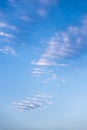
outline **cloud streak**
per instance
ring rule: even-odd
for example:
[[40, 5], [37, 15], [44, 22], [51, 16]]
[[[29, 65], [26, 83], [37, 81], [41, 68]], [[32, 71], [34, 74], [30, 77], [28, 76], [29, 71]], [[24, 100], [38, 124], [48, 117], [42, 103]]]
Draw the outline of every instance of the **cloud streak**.
[[6, 46], [2, 48], [0, 48], [0, 52], [7, 54], [10, 54], [14, 56], [16, 55], [16, 51], [10, 46], [6, 45], [8, 46]]
[[6, 28], [14, 30], [17, 30], [17, 28], [13, 25], [8, 24], [3, 22], [0, 22], [0, 28]]
[[69, 61], [71, 59], [73, 60], [80, 55], [86, 52], [87, 51], [86, 46], [87, 48], [87, 17], [85, 17], [80, 27], [76, 27], [72, 26], [68, 27], [66, 31], [61, 31], [56, 33], [55, 36], [53, 36], [48, 44], [47, 48], [46, 49], [39, 60], [35, 62], [36, 61], [32, 62], [34, 65], [43, 66], [49, 66], [53, 65], [62, 66], [64, 67], [67, 66], [66, 62], [63, 62], [64, 60]]
[[9, 38], [13, 38], [15, 37], [11, 34], [4, 32], [0, 32], [0, 36]]
[[39, 3], [46, 6], [47, 4], [48, 6], [52, 5], [53, 6], [56, 2], [57, 4], [57, 0], [38, 0]]
[[48, 105], [52, 104], [52, 101], [49, 100], [53, 97], [52, 96], [44, 94], [40, 94], [38, 95], [37, 95], [33, 97], [27, 97], [26, 99], [19, 102], [13, 102], [12, 105], [13, 105], [18, 109], [16, 110], [28, 111], [34, 109], [43, 109], [47, 107]]

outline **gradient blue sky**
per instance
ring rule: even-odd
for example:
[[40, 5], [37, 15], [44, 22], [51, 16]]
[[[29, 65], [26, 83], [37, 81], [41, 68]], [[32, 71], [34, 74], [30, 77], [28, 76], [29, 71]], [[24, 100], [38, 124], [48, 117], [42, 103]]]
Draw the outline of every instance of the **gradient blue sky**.
[[87, 0], [23, 0], [0, 0], [0, 130], [87, 130]]

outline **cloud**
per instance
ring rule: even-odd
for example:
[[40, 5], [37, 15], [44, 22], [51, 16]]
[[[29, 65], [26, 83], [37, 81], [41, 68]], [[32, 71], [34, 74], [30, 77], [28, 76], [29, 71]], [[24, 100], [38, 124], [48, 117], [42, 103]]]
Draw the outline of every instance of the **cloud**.
[[43, 66], [47, 66], [56, 65], [64, 67], [68, 65], [67, 62], [68, 61], [73, 60], [80, 55], [86, 53], [87, 51], [87, 23], [87, 17], [85, 17], [83, 21], [82, 19], [81, 25], [76, 27], [74, 26], [70, 26], [64, 31], [57, 32], [51, 39], [47, 46], [47, 47], [39, 60], [35, 62], [36, 61], [32, 62], [34, 65]]
[[14, 56], [16, 55], [16, 51], [10, 46], [6, 45], [8, 46], [6, 46], [2, 48], [0, 48], [0, 52], [7, 54], [10, 54]]
[[17, 29], [14, 25], [10, 25], [6, 23], [2, 22], [0, 22], [0, 28], [9, 28], [7, 29], [17, 30]]
[[29, 22], [33, 20], [29, 17], [25, 15], [23, 15], [22, 17], [21, 15], [21, 19], [24, 21]]
[[51, 74], [53, 72], [50, 70], [48, 70], [44, 67], [36, 67], [35, 69], [34, 67], [32, 73], [35, 75], [47, 74]]
[[33, 61], [32, 64], [40, 66], [47, 66], [54, 65], [58, 65], [54, 62], [48, 61], [47, 59], [43, 58], [40, 59], [40, 60], [36, 62], [37, 61]]
[[19, 102], [13, 102], [12, 105], [14, 105], [18, 110], [22, 110], [25, 111], [23, 110], [28, 111], [34, 109], [38, 109], [42, 108], [42, 109], [46, 107], [51, 104], [52, 104], [52, 101], [50, 101], [50, 98], [52, 98], [52, 96], [44, 94], [39, 94], [33, 97], [27, 97], [26, 99]]
[[39, 74], [37, 75], [45, 73], [44, 68], [34, 68], [32, 73], [35, 74]]
[[[55, 33], [55, 35], [50, 38], [49, 42], [47, 42], [47, 46], [46, 48], [38, 60], [35, 60], [30, 63], [33, 64], [34, 70], [33, 68], [32, 74], [36, 76], [41, 75], [39, 76], [44, 76], [44, 83], [48, 83], [52, 81], [57, 79], [57, 75], [59, 76], [59, 75], [63, 76], [60, 73], [64, 72], [66, 70], [68, 71], [69, 69], [67, 68], [77, 67], [82, 64], [83, 66], [83, 62], [86, 63], [87, 49], [87, 16], [85, 16], [77, 26], [68, 26], [68, 28], [67, 29], [63, 31], [59, 31]], [[59, 71], [56, 72], [56, 68], [55, 68], [56, 66]], [[36, 71], [35, 68], [38, 68]], [[64, 82], [64, 80], [61, 81]], [[41, 78], [40, 81], [42, 80]], [[54, 75], [55, 73], [56, 75]]]
[[46, 4], [50, 3], [50, 0], [40, 0], [38, 1], [42, 4]]
[[40, 4], [41, 4], [46, 6], [47, 5], [52, 5], [56, 3], [58, 1], [56, 0], [38, 0]]
[[32, 61], [33, 66], [34, 65], [41, 66], [59, 66], [64, 67], [69, 66], [67, 64], [57, 63], [54, 61], [54, 62], [48, 59], [42, 58], [38, 61]]
[[42, 17], [43, 17], [47, 16], [48, 12], [46, 9], [40, 8], [42, 9], [38, 9], [37, 12], [37, 14]]
[[16, 10], [13, 12], [15, 16], [16, 13], [16, 17], [17, 15], [19, 19], [20, 17], [20, 20], [28, 22], [29, 20], [29, 23], [32, 19], [32, 21], [36, 21], [38, 19], [34, 19], [34, 17], [32, 17], [36, 15], [37, 18], [37, 15], [41, 17], [42, 19], [42, 17], [46, 17], [48, 15], [49, 11], [51, 8], [52, 6], [53, 8], [54, 4], [55, 6], [58, 0], [28, 0], [24, 1], [22, 0], [18, 1], [14, 0], [8, 0], [8, 5], [9, 5], [14, 9], [12, 10]]
[[8, 4], [13, 7], [17, 7], [18, 5], [17, 6], [17, 1], [15, 0], [8, 0]]
[[49, 13], [51, 7], [55, 5], [56, 5], [57, 1], [58, 0], [38, 0], [39, 4], [40, 4], [40, 8], [37, 10], [37, 14], [42, 17], [46, 17]]
[[0, 36], [9, 38], [13, 38], [15, 37], [11, 34], [4, 32], [0, 32]]

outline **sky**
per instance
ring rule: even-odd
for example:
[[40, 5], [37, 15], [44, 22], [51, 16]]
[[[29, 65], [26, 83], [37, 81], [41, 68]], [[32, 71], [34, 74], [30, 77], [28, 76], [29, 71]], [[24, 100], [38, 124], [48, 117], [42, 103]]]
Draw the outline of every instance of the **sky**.
[[0, 130], [87, 130], [87, 73], [87, 0], [37, 0], [0, 0]]

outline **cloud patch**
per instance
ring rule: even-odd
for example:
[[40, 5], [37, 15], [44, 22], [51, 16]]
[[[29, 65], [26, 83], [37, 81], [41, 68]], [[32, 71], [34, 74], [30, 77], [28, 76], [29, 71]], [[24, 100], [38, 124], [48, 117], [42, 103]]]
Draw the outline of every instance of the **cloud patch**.
[[10, 54], [14, 56], [16, 55], [16, 51], [10, 46], [6, 45], [8, 46], [6, 46], [2, 48], [0, 48], [0, 52], [7, 54]]
[[17, 30], [17, 28], [13, 25], [8, 24], [3, 22], [0, 22], [0, 28], [6, 28], [14, 30]]
[[41, 8], [37, 10], [37, 14], [42, 17], [43, 17], [47, 16], [48, 12], [46, 9]]
[[13, 105], [18, 109], [16, 110], [28, 111], [34, 109], [43, 109], [47, 107], [48, 105], [52, 104], [52, 101], [50, 100], [52, 97], [52, 96], [45, 94], [39, 94], [33, 97], [27, 97], [26, 99], [19, 102], [13, 102], [12, 105]]
[[39, 3], [46, 6], [47, 5], [53, 5], [58, 2], [56, 1], [58, 0], [38, 0]]
[[4, 32], [0, 32], [0, 36], [2, 37], [13, 38], [15, 37], [11, 34]]
[[40, 66], [48, 66], [55, 65], [64, 67], [67, 66], [66, 62], [72, 60], [74, 61], [76, 57], [80, 57], [82, 55], [87, 52], [87, 24], [87, 17], [85, 17], [83, 21], [80, 26], [77, 27], [73, 26], [69, 26], [66, 31], [61, 31], [56, 33], [55, 36], [52, 37], [48, 44], [46, 49], [39, 60], [35, 62], [34, 60], [33, 64]]

